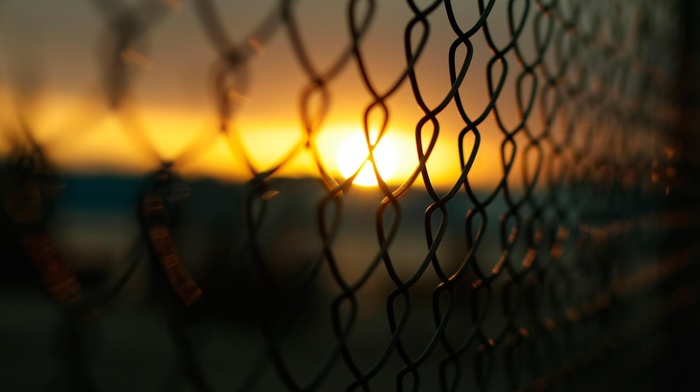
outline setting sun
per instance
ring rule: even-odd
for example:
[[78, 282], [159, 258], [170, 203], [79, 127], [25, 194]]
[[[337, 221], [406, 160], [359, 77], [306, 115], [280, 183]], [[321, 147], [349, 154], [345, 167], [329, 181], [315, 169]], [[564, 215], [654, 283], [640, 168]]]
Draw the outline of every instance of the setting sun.
[[[363, 186], [377, 186], [377, 180], [371, 163], [368, 158], [369, 153], [363, 132], [356, 132], [345, 139], [340, 147], [337, 158], [337, 163], [341, 173], [346, 178], [352, 176], [362, 165], [362, 169], [352, 183]], [[398, 158], [397, 149], [393, 141], [389, 136], [385, 134], [376, 146], [374, 150], [374, 158], [381, 176], [384, 181], [388, 181], [395, 172], [398, 164]], [[375, 143], [378, 135], [377, 132], [370, 132], [370, 142]]]

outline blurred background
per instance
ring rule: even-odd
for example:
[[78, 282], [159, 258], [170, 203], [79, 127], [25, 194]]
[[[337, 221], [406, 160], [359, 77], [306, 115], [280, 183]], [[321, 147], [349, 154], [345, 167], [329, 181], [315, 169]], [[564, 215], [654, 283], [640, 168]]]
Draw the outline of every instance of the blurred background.
[[3, 0], [0, 4], [0, 229], [0, 384], [3, 390], [255, 390], [698, 390], [698, 264], [698, 140], [700, 33], [694, 22], [700, 7], [692, 1], [475, 0], [471, 1], [276, 0], [227, 2], [219, 0], [99, 0], [72, 2]]

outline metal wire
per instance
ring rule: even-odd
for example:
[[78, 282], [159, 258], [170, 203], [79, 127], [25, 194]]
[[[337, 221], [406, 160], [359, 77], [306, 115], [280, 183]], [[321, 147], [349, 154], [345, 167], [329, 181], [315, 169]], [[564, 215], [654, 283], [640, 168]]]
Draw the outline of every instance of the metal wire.
[[[344, 1], [345, 42], [322, 67], [315, 59], [323, 50], [305, 36], [303, 1], [279, 0], [247, 34], [231, 34], [231, 28], [247, 15], [228, 15], [212, 0], [127, 2], [94, 0], [102, 28], [98, 62], [100, 107], [65, 126], [72, 129], [53, 138], [38, 138], [30, 108], [19, 107], [19, 128], [6, 112], [2, 130], [11, 146], [2, 177], [3, 225], [2, 255], [14, 265], [29, 262], [36, 273], [22, 285], [40, 285], [59, 305], [61, 316], [56, 335], [64, 389], [104, 390], [107, 377], [96, 371], [90, 347], [107, 336], [89, 335], [125, 303], [145, 256], [150, 259], [148, 312], [165, 316], [162, 328], [177, 357], [160, 386], [171, 391], [187, 384], [196, 390], [502, 390], [658, 388], [659, 384], [634, 384], [638, 373], [668, 360], [664, 345], [677, 329], [697, 322], [689, 316], [698, 305], [695, 277], [698, 249], [688, 241], [695, 229], [697, 208], [692, 201], [694, 168], [676, 140], [689, 130], [677, 121], [677, 97], [685, 82], [677, 72], [692, 41], [681, 41], [682, 2], [549, 0], [474, 0], [469, 6], [449, 0], [391, 4], [411, 13], [403, 28], [402, 69], [391, 77], [377, 71], [369, 57], [380, 8], [390, 4], [371, 0]], [[51, 221], [61, 209], [61, 176], [71, 177], [50, 154], [70, 139], [88, 137], [89, 128], [106, 119], [115, 119], [133, 147], [151, 163], [132, 213], [141, 224], [131, 251], [115, 270], [118, 278], [85, 285], [85, 267], [65, 258]], [[147, 42], [179, 7], [191, 7], [204, 44], [215, 51], [207, 81], [218, 126], [207, 128], [172, 158], [164, 158], [151, 138], [133, 89], [140, 83], [130, 63], [147, 64]], [[255, 58], [273, 40], [284, 40], [305, 80], [295, 101], [302, 138], [290, 144], [276, 162], [264, 168], [242, 140], [240, 118], [259, 71]], [[368, 99], [357, 111], [377, 184], [376, 201], [352, 185], [361, 169], [344, 180], [335, 175], [319, 142], [341, 90], [336, 87], [346, 73], [354, 72]], [[244, 162], [246, 182], [230, 186], [234, 193], [221, 198], [205, 194], [203, 205], [218, 208], [225, 223], [198, 225], [194, 189], [201, 185], [180, 173], [223, 139], [232, 157]], [[375, 147], [389, 132], [389, 122], [402, 114], [394, 104], [409, 92], [414, 102], [414, 165], [399, 185], [382, 178]], [[443, 185], [434, 166], [439, 141], [456, 152], [456, 176]], [[312, 158], [315, 179], [285, 180], [283, 172], [303, 153]], [[223, 343], [214, 336], [243, 328], [231, 352], [219, 353], [225, 372], [212, 365], [211, 347]], [[450, 28], [452, 42], [442, 42], [447, 69], [429, 68], [437, 28]], [[342, 243], [364, 217], [374, 238], [355, 236], [351, 252]], [[497, 177], [490, 188], [482, 184], [474, 167], [485, 162]], [[663, 343], [640, 350], [630, 363], [621, 358], [651, 336]], [[195, 240], [200, 230], [208, 232], [206, 240]], [[486, 85], [482, 99], [473, 91]], [[8, 267], [7, 282], [18, 270]], [[459, 118], [457, 130], [447, 116]], [[490, 144], [499, 152], [489, 157]]]

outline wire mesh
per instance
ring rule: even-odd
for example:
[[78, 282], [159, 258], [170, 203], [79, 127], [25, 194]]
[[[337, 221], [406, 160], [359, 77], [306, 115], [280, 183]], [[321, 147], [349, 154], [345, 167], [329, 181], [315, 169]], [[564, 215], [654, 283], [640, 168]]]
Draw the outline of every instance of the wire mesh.
[[[102, 390], [130, 388], [176, 390], [423, 390], [662, 389], [694, 380], [678, 369], [674, 354], [688, 349], [697, 304], [695, 226], [692, 150], [683, 143], [694, 108], [682, 94], [694, 73], [686, 64], [695, 39], [683, 35], [690, 19], [684, 2], [554, 0], [377, 2], [373, 0], [244, 2], [95, 0], [81, 5], [47, 5], [40, 13], [25, 3], [7, 1], [2, 5], [7, 27], [3, 88], [3, 285], [3, 380], [11, 389]], [[371, 187], [359, 186], [360, 166], [342, 176], [334, 160], [343, 141], [333, 136], [340, 118], [362, 135]], [[407, 141], [409, 148], [399, 148], [398, 175], [384, 175], [379, 151], [383, 140]], [[184, 87], [180, 102], [173, 98], [175, 81]], [[271, 124], [282, 124], [283, 131], [270, 132]], [[41, 27], [28, 34], [30, 21]]]

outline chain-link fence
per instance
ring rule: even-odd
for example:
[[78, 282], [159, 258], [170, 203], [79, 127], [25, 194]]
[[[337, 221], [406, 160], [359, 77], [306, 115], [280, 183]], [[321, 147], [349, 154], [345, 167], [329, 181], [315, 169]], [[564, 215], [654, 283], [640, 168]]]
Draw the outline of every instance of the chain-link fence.
[[[476, 0], [466, 1], [333, 1], [95, 0], [85, 3], [2, 1], [1, 123], [3, 140], [0, 330], [3, 390], [448, 390], [669, 390], [700, 387], [693, 374], [698, 322], [696, 219], [696, 145], [698, 37], [693, 17], [700, 14], [691, 1]], [[349, 143], [350, 135], [361, 135], [359, 147]]]

